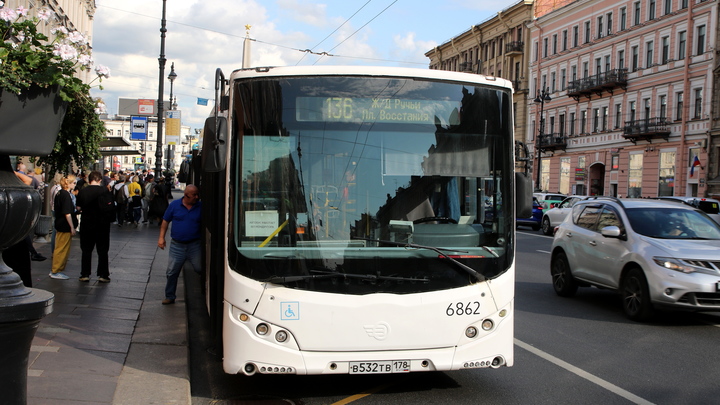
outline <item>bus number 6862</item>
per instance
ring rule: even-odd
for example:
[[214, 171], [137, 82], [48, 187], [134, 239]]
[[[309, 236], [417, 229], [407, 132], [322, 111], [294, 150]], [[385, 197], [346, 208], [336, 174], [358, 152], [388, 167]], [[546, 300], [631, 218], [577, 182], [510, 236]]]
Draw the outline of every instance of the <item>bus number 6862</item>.
[[446, 315], [449, 316], [474, 315], [480, 314], [479, 310], [480, 308], [480, 302], [475, 301], [473, 302], [464, 303], [460, 302], [454, 303], [450, 303], [446, 310]]

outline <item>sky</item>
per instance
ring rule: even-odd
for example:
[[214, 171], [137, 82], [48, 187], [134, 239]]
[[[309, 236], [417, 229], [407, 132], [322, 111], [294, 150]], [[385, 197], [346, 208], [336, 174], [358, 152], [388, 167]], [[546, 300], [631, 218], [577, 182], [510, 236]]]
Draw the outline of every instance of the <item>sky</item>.
[[[327, 0], [323, 2], [303, 0], [166, 0], [165, 79], [174, 63], [177, 77], [172, 87], [184, 125], [200, 129], [211, 110], [214, 93], [213, 81], [216, 69], [221, 67], [226, 76], [242, 66], [243, 40], [247, 36], [246, 25], [250, 25], [251, 55], [249, 66], [340, 65], [365, 65], [428, 68], [429, 59], [423, 55], [435, 46], [444, 43], [520, 0]], [[102, 81], [103, 90], [94, 89], [91, 95], [104, 99], [110, 115], [118, 113], [118, 98], [157, 99], [159, 83], [160, 32], [163, 2], [159, 0], [96, 0], [93, 33], [93, 56], [95, 64], [110, 67], [111, 77]], [[170, 81], [164, 80], [164, 99], [169, 101]], [[197, 105], [197, 98], [211, 99], [208, 106]], [[320, 55], [324, 52], [333, 56]]]

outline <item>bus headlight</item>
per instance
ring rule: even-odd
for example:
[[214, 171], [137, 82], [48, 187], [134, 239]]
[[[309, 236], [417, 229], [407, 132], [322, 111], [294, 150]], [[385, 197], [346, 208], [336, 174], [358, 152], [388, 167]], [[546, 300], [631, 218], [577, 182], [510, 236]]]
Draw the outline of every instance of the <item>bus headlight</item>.
[[473, 338], [477, 336], [478, 332], [477, 328], [471, 326], [467, 328], [465, 332], [466, 337], [471, 338]]
[[481, 324], [483, 330], [487, 331], [491, 331], [489, 330], [493, 329], [494, 325], [493, 321], [490, 319], [485, 319], [487, 320], [483, 320], [482, 325]]
[[276, 341], [282, 343], [286, 341], [288, 337], [288, 335], [286, 331], [281, 330], [276, 333], [275, 336]]
[[256, 328], [256, 332], [260, 335], [264, 335], [263, 336], [267, 334], [269, 330], [269, 326], [268, 325], [264, 323], [259, 323]]

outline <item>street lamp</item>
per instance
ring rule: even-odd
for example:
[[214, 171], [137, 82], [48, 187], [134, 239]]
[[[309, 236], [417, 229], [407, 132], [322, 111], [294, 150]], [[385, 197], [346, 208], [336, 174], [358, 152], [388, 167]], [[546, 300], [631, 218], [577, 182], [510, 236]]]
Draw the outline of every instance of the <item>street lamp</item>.
[[[177, 105], [173, 98], [173, 86], [174, 80], [178, 77], [174, 70], [174, 61], [171, 65], [171, 71], [168, 76], [168, 80], [170, 81], [170, 109], [175, 110]], [[171, 146], [168, 142], [167, 149], [167, 157], [166, 170], [170, 171], [171, 157]]]
[[161, 26], [161, 44], [159, 60], [159, 76], [158, 93], [157, 136], [157, 142], [155, 155], [156, 159], [155, 166], [155, 175], [158, 180], [161, 175], [162, 171], [161, 167], [162, 163], [162, 150], [163, 118], [164, 76], [164, 71], [166, 60], [164, 53], [165, 49], [166, 25], [166, 0], [163, 0]]
[[540, 118], [539, 133], [537, 139], [536, 138], [535, 154], [537, 161], [536, 178], [535, 191], [541, 191], [541, 144], [544, 133], [544, 105], [545, 101], [551, 101], [548, 88], [543, 88], [542, 91], [538, 91], [536, 97], [533, 101], [536, 103], [540, 103]]

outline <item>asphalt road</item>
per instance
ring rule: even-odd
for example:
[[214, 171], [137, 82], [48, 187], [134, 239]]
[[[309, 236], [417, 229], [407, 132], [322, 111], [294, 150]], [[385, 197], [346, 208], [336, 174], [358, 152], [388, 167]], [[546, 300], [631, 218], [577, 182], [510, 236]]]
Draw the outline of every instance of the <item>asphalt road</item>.
[[618, 295], [610, 291], [582, 287], [574, 298], [563, 298], [556, 296], [550, 283], [549, 254], [552, 239], [522, 227], [518, 234], [516, 288], [515, 365], [510, 368], [368, 376], [240, 376], [223, 374], [220, 359], [214, 357], [207, 330], [207, 318], [197, 277], [186, 277], [190, 334], [192, 395], [194, 404], [349, 404], [358, 405], [381, 404], [632, 404], [691, 404], [720, 402], [720, 385], [716, 382], [719, 359], [717, 344], [720, 339], [720, 315], [708, 314], [664, 313], [651, 323], [641, 324], [630, 321], [624, 317]]

